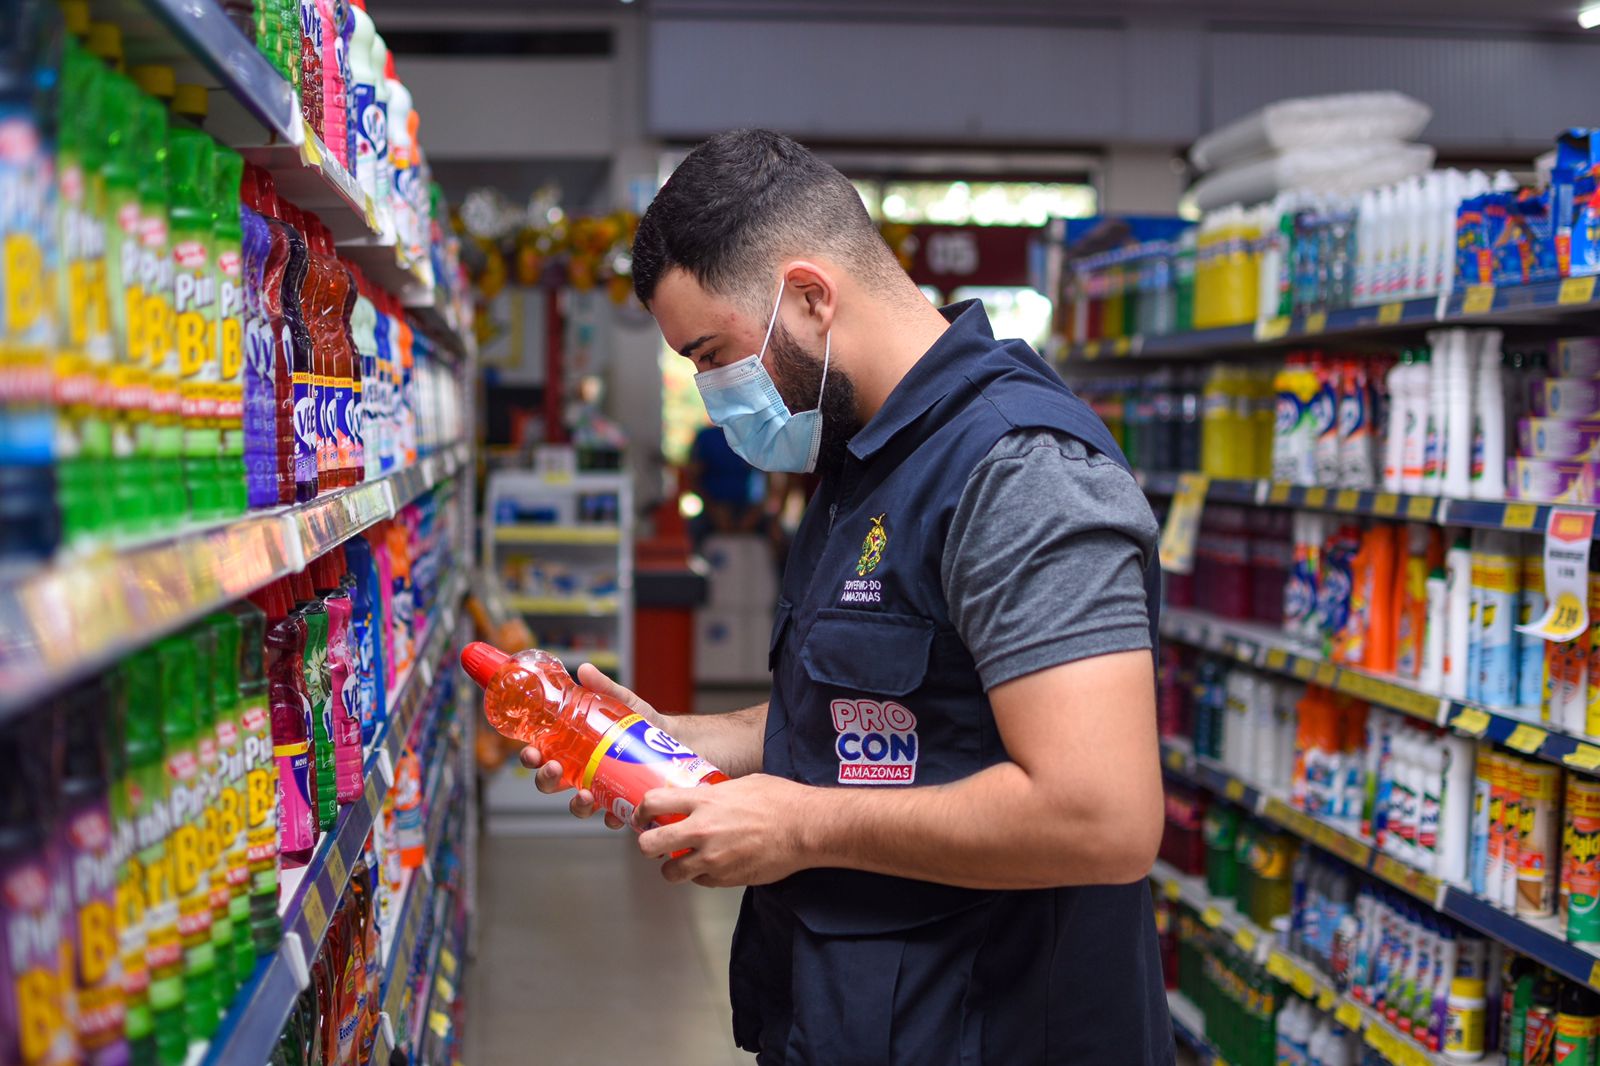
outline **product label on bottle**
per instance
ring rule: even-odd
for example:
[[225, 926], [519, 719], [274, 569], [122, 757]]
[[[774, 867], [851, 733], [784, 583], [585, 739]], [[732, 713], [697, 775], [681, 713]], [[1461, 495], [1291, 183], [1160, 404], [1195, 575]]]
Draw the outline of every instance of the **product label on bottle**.
[[242, 284], [242, 256], [237, 247], [219, 250], [217, 267], [218, 291], [218, 314], [217, 337], [219, 376], [215, 398], [215, 416], [223, 430], [238, 430], [243, 416], [243, 370], [245, 354], [244, 290]]
[[68, 858], [73, 904], [76, 912], [75, 945], [78, 1031], [83, 1048], [92, 1054], [121, 1041], [125, 1017], [119, 948], [115, 919], [120, 864], [118, 860], [108, 804], [103, 800], [81, 808], [66, 821], [64, 842]]
[[[168, 244], [169, 230], [166, 214], [158, 212], [144, 215], [141, 220], [141, 251], [139, 278], [145, 301], [142, 318], [146, 357], [144, 361], [150, 375], [150, 413], [158, 425], [174, 425], [180, 414], [179, 369], [174, 336], [175, 316], [172, 304], [175, 268]], [[157, 453], [165, 457], [176, 455], [176, 450], [165, 441], [157, 441]]]
[[1482, 1008], [1472, 1010], [1452, 1007], [1448, 1010], [1444, 1045], [1446, 1053], [1481, 1053], [1484, 1049], [1485, 1013]]
[[293, 423], [295, 439], [294, 471], [296, 483], [315, 482], [317, 478], [319, 444], [315, 388], [312, 373], [297, 371], [293, 375]]
[[246, 856], [251, 876], [251, 892], [276, 891], [276, 860], [278, 852], [277, 815], [278, 802], [277, 771], [270, 734], [270, 718], [266, 705], [258, 700], [247, 704], [242, 712], [244, 771], [244, 803], [247, 850]]
[[183, 943], [187, 970], [209, 965], [209, 934], [212, 919], [210, 905], [210, 873], [215, 860], [209, 861], [204, 822], [207, 815], [206, 788], [200, 772], [200, 760], [194, 751], [184, 750], [172, 754], [167, 760], [174, 825], [169, 844], [172, 860], [173, 880], [178, 899], [178, 931]]
[[14, 1039], [21, 1066], [51, 1066], [79, 1061], [72, 1015], [71, 902], [67, 879], [53, 863], [54, 845], [46, 845], [36, 854], [0, 872], [0, 931], [4, 935], [2, 967], [8, 982], [0, 1008], [0, 1022]]
[[1555, 1055], [1555, 1066], [1589, 1066], [1596, 1061], [1596, 1052], [1600, 1045], [1600, 1015], [1584, 1016], [1563, 1014], [1557, 1016], [1554, 1051]]
[[1600, 944], [1600, 782], [1574, 777], [1569, 781], [1564, 832], [1564, 880], [1569, 893], [1567, 936], [1569, 943]]
[[358, 184], [364, 193], [376, 200], [378, 196], [378, 154], [387, 150], [386, 123], [384, 113], [376, 104], [375, 84], [356, 82], [352, 96], [352, 102], [357, 135], [357, 156], [355, 162], [355, 171]]
[[[181, 943], [178, 931], [178, 904], [169, 841], [173, 826], [172, 811], [164, 796], [164, 772], [158, 765], [143, 772], [144, 781], [130, 780], [128, 786], [129, 800], [135, 812], [134, 829], [136, 853], [133, 864], [142, 880], [142, 900], [130, 898], [130, 905], [143, 904], [147, 976], [146, 1001], [150, 1010], [169, 1010], [181, 1001]], [[135, 1022], [134, 998], [138, 990], [130, 987], [129, 1025], [132, 1030]]]
[[180, 412], [188, 429], [214, 425], [217, 403], [216, 389], [220, 379], [220, 364], [217, 358], [214, 333], [217, 303], [217, 280], [211, 268], [210, 250], [204, 240], [188, 239], [175, 242], [173, 256], [176, 267], [174, 283], [175, 342], [177, 347], [180, 382]]
[[277, 813], [280, 852], [300, 852], [310, 849], [315, 844], [316, 830], [316, 816], [310, 800], [310, 751], [308, 742], [274, 746], [274, 756], [278, 770]]
[[692, 787], [706, 783], [706, 778], [719, 773], [717, 768], [638, 715], [630, 715], [614, 723], [593, 751], [582, 776], [582, 787], [593, 792], [597, 805], [624, 822], [630, 821], [634, 811], [646, 793], [657, 787]]
[[218, 786], [215, 803], [217, 834], [222, 853], [223, 885], [213, 885], [213, 901], [230, 899], [243, 890], [248, 881], [247, 802], [245, 794], [246, 783], [243, 736], [238, 723], [230, 718], [217, 722], [218, 760], [217, 776]]
[[341, 469], [354, 469], [355, 459], [355, 436], [353, 430], [353, 414], [354, 386], [350, 378], [336, 378], [330, 392], [332, 396], [333, 423], [336, 442], [336, 465]]

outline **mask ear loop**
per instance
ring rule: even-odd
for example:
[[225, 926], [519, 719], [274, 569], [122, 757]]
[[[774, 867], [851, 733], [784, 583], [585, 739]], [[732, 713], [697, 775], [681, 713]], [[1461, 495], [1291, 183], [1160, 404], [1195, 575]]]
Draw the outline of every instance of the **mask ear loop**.
[[769, 320], [769, 324], [762, 346], [758, 355], [758, 359], [763, 359], [768, 347], [776, 325], [776, 316], [781, 305], [781, 301], [784, 289], [784, 282], [781, 278], [777, 296]]
[[816, 409], [820, 410], [821, 404], [825, 389], [831, 357], [831, 327], [825, 336], [825, 353], [824, 366]]

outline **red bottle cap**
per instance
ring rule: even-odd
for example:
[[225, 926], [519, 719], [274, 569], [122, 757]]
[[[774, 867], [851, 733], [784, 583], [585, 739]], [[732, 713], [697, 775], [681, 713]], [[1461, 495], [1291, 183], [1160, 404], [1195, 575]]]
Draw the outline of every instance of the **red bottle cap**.
[[472, 642], [465, 646], [461, 654], [461, 662], [464, 669], [480, 687], [486, 687], [503, 665], [509, 661], [510, 656], [489, 644], [482, 642]]
[[385, 77], [390, 80], [398, 80], [393, 53], [390, 53], [386, 59]]

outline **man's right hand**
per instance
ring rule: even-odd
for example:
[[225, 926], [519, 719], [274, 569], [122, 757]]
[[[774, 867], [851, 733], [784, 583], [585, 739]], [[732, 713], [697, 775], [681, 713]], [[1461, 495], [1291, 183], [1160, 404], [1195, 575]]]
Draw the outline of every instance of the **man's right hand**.
[[[592, 691], [613, 698], [658, 727], [662, 721], [661, 716], [648, 704], [630, 690], [611, 679], [590, 663], [580, 666], [577, 679], [580, 685]], [[546, 761], [537, 747], [527, 746], [520, 753], [521, 764], [535, 771], [536, 788], [546, 794], [558, 794], [564, 790], [561, 780], [563, 769], [558, 761]], [[597, 810], [593, 793], [586, 789], [578, 789], [568, 806], [574, 816], [581, 818], [591, 817]], [[607, 811], [604, 821], [609, 828], [620, 829], [626, 824]]]

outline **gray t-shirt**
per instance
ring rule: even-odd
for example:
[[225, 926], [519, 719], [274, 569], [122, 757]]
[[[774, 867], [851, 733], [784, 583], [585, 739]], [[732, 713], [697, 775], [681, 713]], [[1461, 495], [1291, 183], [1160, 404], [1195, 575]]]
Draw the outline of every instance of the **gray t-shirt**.
[[1114, 461], [1068, 435], [1027, 429], [1005, 435], [971, 473], [956, 510], [942, 558], [941, 581], [952, 622], [975, 660], [985, 690], [1042, 669], [1095, 656], [1151, 647], [1143, 571], [1155, 552], [1160, 533], [1150, 507], [1131, 475]]

